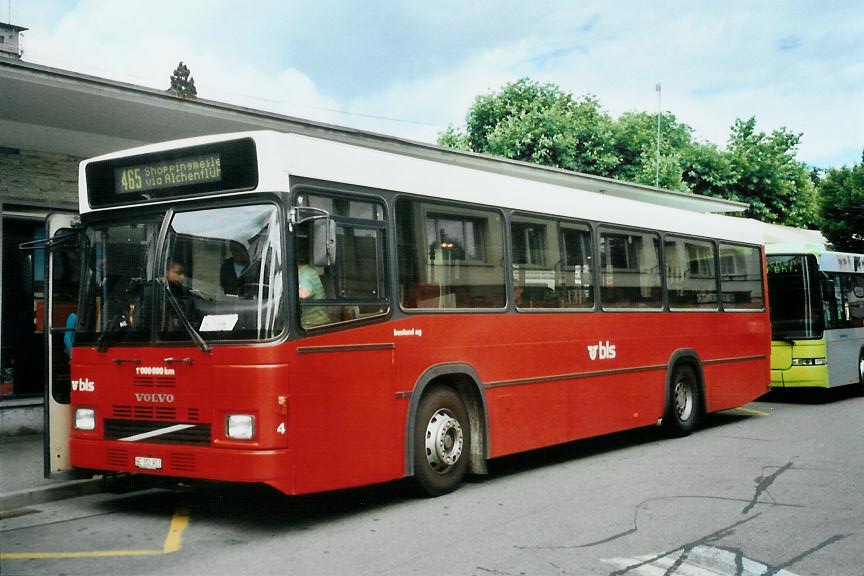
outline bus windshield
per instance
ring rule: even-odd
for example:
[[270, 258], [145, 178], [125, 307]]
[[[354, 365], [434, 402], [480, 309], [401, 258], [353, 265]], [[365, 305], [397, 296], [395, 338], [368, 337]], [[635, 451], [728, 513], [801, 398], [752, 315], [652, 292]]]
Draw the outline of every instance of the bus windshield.
[[769, 255], [768, 260], [768, 282], [771, 307], [770, 312], [773, 340], [794, 339], [818, 339], [822, 337], [824, 326], [822, 303], [819, 293], [819, 285], [816, 279], [817, 264], [813, 256], [797, 255]]
[[158, 254], [156, 243], [165, 215], [134, 222], [95, 224], [85, 230], [86, 269], [83, 275], [82, 296], [76, 339], [80, 343], [97, 343], [100, 348], [128, 342], [177, 341], [190, 342], [271, 339], [281, 334], [285, 325], [285, 314], [282, 304], [283, 280], [283, 255], [279, 211], [274, 204], [261, 204], [170, 213], [166, 237]]
[[140, 326], [132, 326], [134, 311], [148, 282], [148, 270], [152, 269], [152, 261], [161, 218], [149, 218], [130, 223], [101, 223], [85, 228], [84, 257], [84, 270], [82, 275], [81, 296], [75, 339], [75, 343], [106, 343], [110, 334], [112, 343], [148, 340], [151, 334]]

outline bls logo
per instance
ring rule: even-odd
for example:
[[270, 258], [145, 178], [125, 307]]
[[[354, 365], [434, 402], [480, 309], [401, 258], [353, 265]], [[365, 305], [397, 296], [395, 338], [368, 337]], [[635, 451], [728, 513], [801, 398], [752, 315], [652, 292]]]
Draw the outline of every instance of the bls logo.
[[608, 342], [600, 342], [596, 345], [591, 345], [587, 346], [588, 353], [591, 360], [593, 361], [599, 358], [600, 360], [613, 359], [616, 357], [616, 346]]
[[95, 383], [86, 378], [71, 381], [72, 391], [91, 392], [95, 391]]

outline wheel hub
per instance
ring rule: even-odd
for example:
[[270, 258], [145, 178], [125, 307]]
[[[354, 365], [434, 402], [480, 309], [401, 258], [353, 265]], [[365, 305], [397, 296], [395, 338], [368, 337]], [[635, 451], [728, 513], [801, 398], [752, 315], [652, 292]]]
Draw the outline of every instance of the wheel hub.
[[674, 391], [675, 407], [677, 415], [682, 422], [687, 421], [691, 416], [693, 408], [693, 393], [690, 385], [685, 380], [679, 380], [675, 385]]
[[437, 472], [444, 473], [451, 467], [456, 464], [461, 456], [464, 439], [462, 427], [459, 422], [448, 410], [440, 409], [434, 413], [430, 419], [426, 429], [425, 442], [426, 456], [431, 468]]

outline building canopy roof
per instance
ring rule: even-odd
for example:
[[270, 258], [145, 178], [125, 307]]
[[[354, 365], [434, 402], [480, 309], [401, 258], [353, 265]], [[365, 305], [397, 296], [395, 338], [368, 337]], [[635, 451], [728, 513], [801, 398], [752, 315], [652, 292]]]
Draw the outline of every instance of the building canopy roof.
[[28, 28], [23, 27], [4, 22], [0, 21], [0, 28], [3, 28], [17, 32], [22, 32], [28, 30]]
[[0, 141], [0, 146], [89, 157], [131, 147], [174, 139], [213, 134], [265, 129], [297, 133], [440, 162], [531, 179], [548, 183], [699, 212], [742, 212], [747, 204], [636, 184], [501, 158], [444, 148], [385, 135], [306, 120], [205, 99], [183, 99], [158, 90], [15, 60], [0, 61]]

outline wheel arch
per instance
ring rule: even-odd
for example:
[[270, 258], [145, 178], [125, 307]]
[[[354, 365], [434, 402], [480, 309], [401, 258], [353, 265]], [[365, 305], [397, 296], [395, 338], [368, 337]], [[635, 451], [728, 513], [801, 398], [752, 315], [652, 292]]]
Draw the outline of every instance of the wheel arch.
[[[669, 401], [673, 377], [678, 367], [687, 365], [691, 367], [696, 374], [700, 393], [699, 396], [699, 410], [702, 415], [707, 414], [707, 408], [708, 404], [706, 386], [702, 361], [697, 352], [692, 349], [677, 349], [670, 357], [667, 365], [667, 369], [665, 381], [665, 386], [664, 403]], [[668, 406], [664, 405], [664, 415]]]
[[419, 403], [425, 391], [435, 386], [448, 386], [455, 390], [462, 398], [471, 420], [471, 452], [469, 456], [468, 472], [474, 474], [485, 474], [488, 454], [489, 432], [487, 403], [481, 379], [474, 368], [465, 363], [448, 363], [433, 366], [424, 371], [418, 379], [412, 390], [405, 425], [405, 448], [404, 475], [408, 477], [414, 474], [414, 445], [415, 422]]

